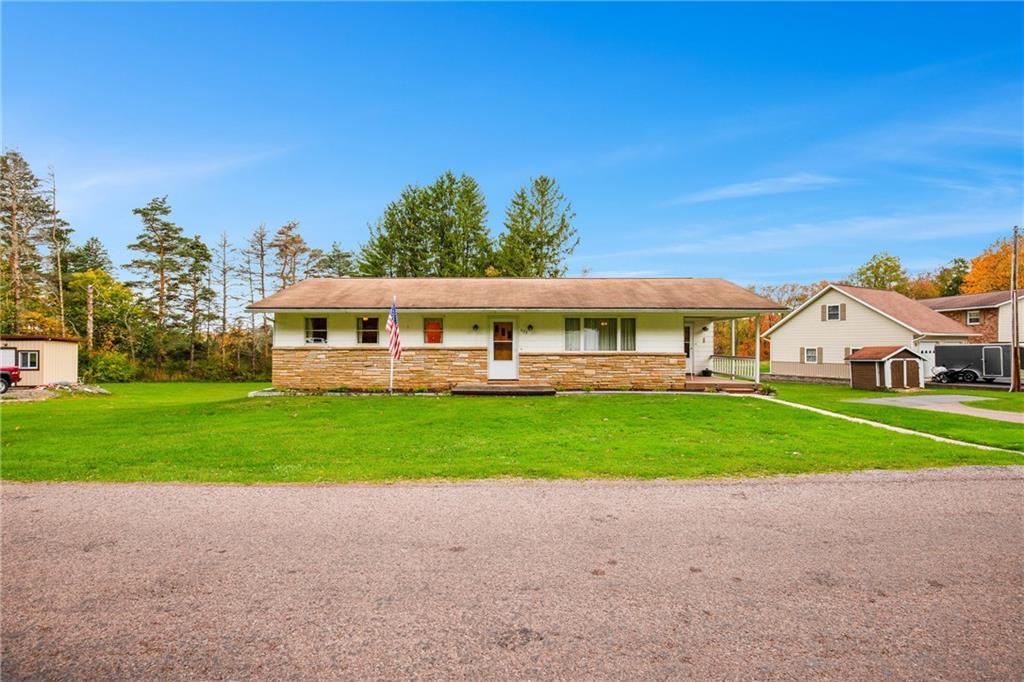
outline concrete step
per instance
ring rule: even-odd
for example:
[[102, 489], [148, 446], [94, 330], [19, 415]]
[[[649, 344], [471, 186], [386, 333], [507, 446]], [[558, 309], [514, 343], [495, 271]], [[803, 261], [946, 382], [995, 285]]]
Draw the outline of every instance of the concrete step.
[[489, 382], [485, 383], [468, 383], [455, 385], [450, 392], [454, 395], [492, 395], [515, 396], [552, 396], [556, 394], [555, 388], [549, 385], [541, 384], [524, 384], [516, 382]]

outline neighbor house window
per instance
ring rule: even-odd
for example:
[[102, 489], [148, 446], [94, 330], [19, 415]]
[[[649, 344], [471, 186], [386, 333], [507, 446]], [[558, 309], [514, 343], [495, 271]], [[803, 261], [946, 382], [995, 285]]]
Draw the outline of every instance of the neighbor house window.
[[357, 343], [362, 344], [378, 344], [379, 334], [379, 318], [375, 317], [361, 317], [357, 319]]
[[439, 318], [424, 318], [424, 343], [429, 344], [439, 344], [443, 343], [443, 319]]
[[967, 312], [966, 318], [968, 325], [975, 326], [981, 324], [981, 310], [971, 310]]
[[578, 318], [565, 318], [565, 351], [581, 351], [581, 320]]
[[816, 364], [818, 361], [818, 357], [817, 348], [804, 348], [804, 363]]
[[636, 347], [636, 322], [634, 318], [565, 318], [564, 346], [566, 351], [634, 351]]
[[322, 344], [327, 342], [327, 318], [323, 317], [307, 317], [305, 320], [305, 344], [318, 343]]
[[33, 350], [26, 351], [18, 351], [18, 368], [25, 370], [37, 370], [39, 367], [39, 351]]
[[840, 305], [836, 304], [832, 304], [827, 306], [827, 314], [826, 319], [829, 321], [840, 320]]

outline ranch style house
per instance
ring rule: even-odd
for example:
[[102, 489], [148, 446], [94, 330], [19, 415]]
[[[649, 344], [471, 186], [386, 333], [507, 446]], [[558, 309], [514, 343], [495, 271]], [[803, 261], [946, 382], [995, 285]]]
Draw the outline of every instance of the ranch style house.
[[[723, 279], [683, 278], [324, 278], [301, 281], [249, 306], [249, 311], [273, 315], [272, 380], [278, 388], [376, 390], [388, 388], [390, 360], [384, 328], [392, 302], [396, 299], [403, 352], [395, 366], [394, 387], [401, 390], [449, 390], [459, 384], [517, 382], [548, 385], [563, 390], [679, 390], [711, 364], [714, 351], [714, 321], [752, 317], [785, 311], [785, 307]], [[750, 358], [751, 378], [757, 379], [757, 364]]]

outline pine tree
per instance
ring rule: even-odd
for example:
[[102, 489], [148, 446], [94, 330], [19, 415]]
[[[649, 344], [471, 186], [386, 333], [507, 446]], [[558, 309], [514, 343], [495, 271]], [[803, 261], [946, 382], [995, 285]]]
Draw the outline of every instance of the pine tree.
[[399, 197], [385, 208], [384, 214], [377, 224], [370, 227], [370, 238], [361, 251], [359, 259], [359, 269], [362, 275], [380, 277], [431, 277], [433, 265], [433, 240], [427, 219], [428, 197], [424, 189], [409, 185]]
[[540, 176], [531, 180], [529, 187], [522, 187], [514, 194], [506, 212], [505, 231], [499, 237], [496, 258], [497, 268], [502, 276], [519, 277], [562, 277], [567, 271], [566, 260], [575, 250], [580, 242], [573, 224], [575, 214], [555, 180], [546, 176]]
[[188, 328], [189, 347], [188, 366], [190, 373], [194, 370], [197, 343], [199, 332], [215, 296], [215, 292], [208, 285], [208, 277], [211, 269], [212, 257], [209, 249], [198, 235], [184, 241], [181, 250], [184, 265], [181, 280]]
[[67, 250], [64, 258], [65, 270], [68, 275], [93, 270], [111, 272], [113, 268], [112, 262], [106, 249], [100, 240], [96, 237], [89, 237], [82, 246], [70, 246]]
[[126, 265], [127, 269], [139, 274], [141, 279], [133, 284], [142, 288], [150, 304], [155, 306], [155, 326], [153, 338], [154, 352], [154, 366], [158, 371], [162, 367], [165, 351], [164, 343], [168, 320], [179, 297], [179, 276], [182, 270], [182, 251], [185, 241], [180, 227], [166, 218], [172, 213], [166, 196], [154, 198], [146, 206], [133, 209], [133, 213], [141, 218], [143, 228], [136, 241], [127, 248], [143, 254]]
[[27, 301], [36, 299], [41, 278], [41, 259], [39, 248], [43, 229], [51, 213], [48, 205], [40, 190], [40, 182], [25, 159], [17, 151], [8, 151], [0, 157], [0, 237], [4, 260], [3, 312], [0, 328], [16, 333], [22, 331]]
[[425, 190], [426, 205], [424, 219], [431, 241], [431, 276], [446, 277], [467, 277], [482, 276], [493, 258], [493, 244], [486, 226], [487, 212], [486, 203], [478, 184], [472, 177], [464, 174], [458, 177], [448, 170]]
[[278, 229], [268, 246], [274, 253], [274, 258], [277, 264], [277, 275], [281, 289], [294, 284], [298, 281], [299, 264], [303, 258], [310, 250], [308, 244], [298, 231], [299, 221], [290, 221]]
[[344, 250], [338, 242], [332, 242], [331, 249], [326, 252], [319, 249], [313, 249], [310, 253], [309, 264], [306, 271], [307, 277], [348, 277], [355, 274], [354, 253]]

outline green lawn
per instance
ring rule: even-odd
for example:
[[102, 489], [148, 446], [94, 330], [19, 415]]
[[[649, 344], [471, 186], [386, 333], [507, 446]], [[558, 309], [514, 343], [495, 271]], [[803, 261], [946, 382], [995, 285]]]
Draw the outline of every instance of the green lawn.
[[[875, 405], [847, 402], [854, 399], [896, 396], [900, 394], [852, 390], [848, 386], [775, 383], [778, 398], [863, 418], [965, 441], [1024, 451], [1024, 428], [1008, 422], [885, 405]], [[926, 389], [919, 393], [969, 395], [993, 399], [968, 403], [972, 407], [1001, 411], [1024, 412], [1024, 395], [983, 390], [957, 389]]]
[[180, 383], [112, 385], [113, 396], [63, 398], [46, 402], [3, 405], [0, 476], [14, 480], [194, 481], [229, 482], [372, 481], [427, 478], [540, 477], [685, 478], [977, 464], [1021, 463], [1017, 455], [942, 444], [918, 437], [895, 434], [751, 398], [702, 395], [583, 395], [543, 398], [381, 396], [245, 398], [246, 392], [261, 385]]

